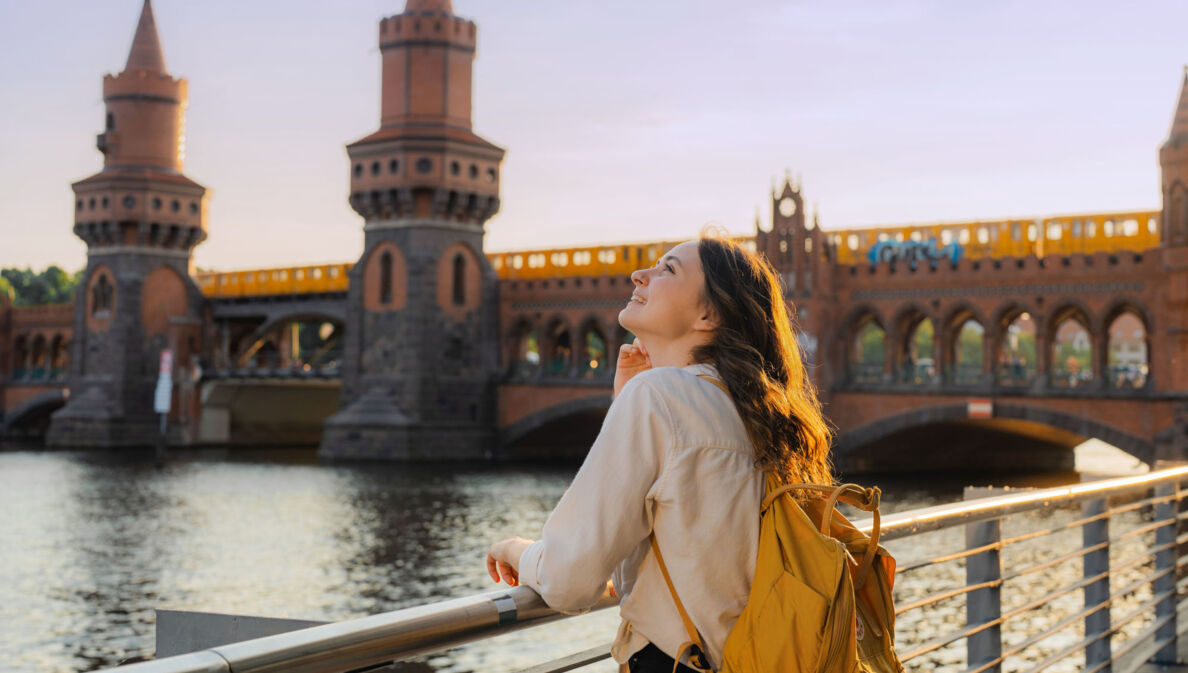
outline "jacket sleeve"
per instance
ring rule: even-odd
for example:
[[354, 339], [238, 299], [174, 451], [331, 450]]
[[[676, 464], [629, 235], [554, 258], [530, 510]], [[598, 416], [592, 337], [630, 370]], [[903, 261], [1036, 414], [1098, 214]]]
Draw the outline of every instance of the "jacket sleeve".
[[520, 583], [536, 590], [550, 607], [569, 612], [586, 610], [599, 599], [614, 568], [643, 542], [652, 531], [652, 500], [660, 495], [664, 462], [675, 440], [671, 417], [660, 394], [650, 385], [648, 371], [629, 382], [612, 404], [595, 441], [577, 475], [545, 523], [541, 538], [522, 553], [518, 570]]

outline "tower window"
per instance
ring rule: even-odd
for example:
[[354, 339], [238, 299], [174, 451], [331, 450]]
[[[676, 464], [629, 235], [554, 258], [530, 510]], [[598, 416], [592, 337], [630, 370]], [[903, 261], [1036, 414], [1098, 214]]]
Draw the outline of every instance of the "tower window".
[[363, 173], [363, 166], [360, 162], [354, 165], [354, 177], [361, 177]]
[[83, 208], [83, 200], [78, 200], [76, 204], [76, 209], [80, 212]]
[[189, 205], [189, 210], [191, 214], [198, 214], [199, 210], [198, 204], [192, 201]]
[[171, 203], [171, 208], [172, 212], [178, 212], [180, 209], [180, 202], [174, 198]]
[[487, 177], [488, 181], [492, 183], [496, 182], [497, 178], [497, 171], [493, 168], [489, 168], [487, 171]]
[[115, 130], [115, 123], [114, 114], [109, 112], [106, 116], [106, 130]]
[[122, 202], [124, 207], [129, 209], [134, 207], [136, 202], [134, 197], [130, 195], [125, 196]]
[[113, 289], [106, 275], [102, 274], [98, 279], [92, 289], [92, 316], [97, 317], [106, 317], [109, 313], [111, 308]]
[[454, 305], [460, 306], [465, 304], [465, 276], [466, 264], [464, 255], [461, 252], [455, 255], [453, 262], [453, 289], [452, 296]]
[[107, 196], [103, 196], [101, 202], [101, 206], [106, 209], [109, 205], [109, 199]]
[[476, 179], [479, 174], [479, 169], [477, 165], [471, 164], [469, 167], [469, 177], [472, 179]]
[[158, 197], [154, 197], [152, 200], [152, 206], [154, 210], [159, 210], [162, 206], [162, 200]]
[[450, 165], [450, 172], [452, 176], [457, 176], [461, 173], [461, 168], [459, 162], [453, 161]]
[[96, 202], [95, 198], [91, 197], [88, 202], [88, 208], [92, 210], [95, 208]]
[[399, 161], [396, 159], [391, 159], [389, 162], [389, 172], [393, 174], [397, 173], [399, 170]]
[[378, 176], [381, 171], [381, 163], [377, 161], [372, 163], [371, 170], [371, 174], [374, 176]]
[[380, 302], [383, 306], [392, 303], [392, 255], [390, 251], [385, 251], [381, 254], [380, 263]]
[[432, 160], [428, 158], [422, 157], [416, 161], [416, 170], [420, 173], [429, 173], [433, 167]]

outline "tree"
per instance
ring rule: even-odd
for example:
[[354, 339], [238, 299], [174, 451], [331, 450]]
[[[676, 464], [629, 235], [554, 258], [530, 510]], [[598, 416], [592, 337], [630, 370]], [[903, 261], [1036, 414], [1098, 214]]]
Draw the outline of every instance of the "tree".
[[29, 268], [24, 269], [10, 268], [0, 269], [0, 277], [14, 293], [14, 305], [23, 306], [66, 303], [72, 302], [76, 289], [81, 281], [82, 271], [71, 274], [56, 265], [51, 265], [38, 274]]

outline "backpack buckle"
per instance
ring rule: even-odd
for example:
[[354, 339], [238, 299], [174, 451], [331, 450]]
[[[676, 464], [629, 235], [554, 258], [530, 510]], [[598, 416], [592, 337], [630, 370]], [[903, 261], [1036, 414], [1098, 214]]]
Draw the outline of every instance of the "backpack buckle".
[[704, 671], [710, 671], [712, 670], [701, 648], [697, 645], [693, 645], [689, 650], [689, 661], [698, 669]]

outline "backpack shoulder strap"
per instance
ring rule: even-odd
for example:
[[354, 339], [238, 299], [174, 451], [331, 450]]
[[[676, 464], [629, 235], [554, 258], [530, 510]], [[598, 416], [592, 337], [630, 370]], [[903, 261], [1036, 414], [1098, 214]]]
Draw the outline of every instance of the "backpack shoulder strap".
[[689, 640], [682, 644], [677, 654], [674, 658], [674, 672], [676, 671], [682, 657], [686, 651], [690, 651], [690, 662], [696, 668], [703, 671], [711, 670], [705, 654], [706, 650], [703, 642], [696, 627], [692, 622], [677, 593], [663, 559], [655, 534], [651, 534], [651, 547], [665, 581], [689, 636]]

